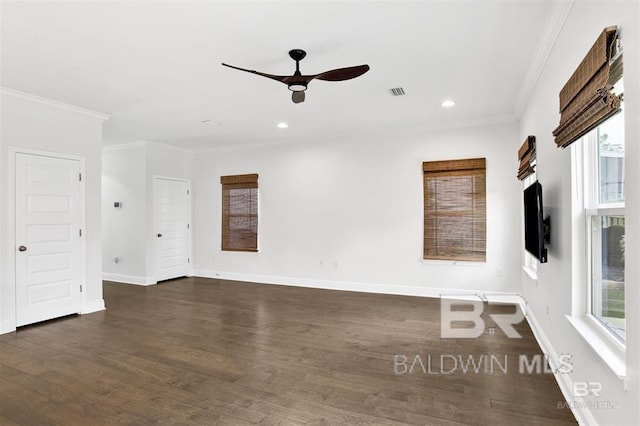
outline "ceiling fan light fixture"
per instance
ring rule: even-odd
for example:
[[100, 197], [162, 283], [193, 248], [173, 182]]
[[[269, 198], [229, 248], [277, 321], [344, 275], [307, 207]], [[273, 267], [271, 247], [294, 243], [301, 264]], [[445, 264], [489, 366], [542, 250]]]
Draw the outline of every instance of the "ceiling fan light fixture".
[[296, 92], [303, 91], [305, 91], [307, 88], [307, 84], [305, 83], [290, 83], [288, 86], [289, 90]]
[[366, 64], [343, 68], [334, 69], [317, 74], [309, 75], [303, 75], [300, 70], [300, 61], [306, 56], [306, 52], [301, 49], [293, 49], [289, 51], [289, 55], [296, 63], [296, 69], [292, 76], [274, 75], [238, 67], [224, 63], [222, 63], [223, 66], [268, 78], [286, 84], [292, 93], [291, 98], [293, 103], [297, 104], [304, 102], [306, 89], [309, 82], [315, 79], [326, 81], [343, 81], [352, 79], [360, 76], [369, 71], [370, 67]]

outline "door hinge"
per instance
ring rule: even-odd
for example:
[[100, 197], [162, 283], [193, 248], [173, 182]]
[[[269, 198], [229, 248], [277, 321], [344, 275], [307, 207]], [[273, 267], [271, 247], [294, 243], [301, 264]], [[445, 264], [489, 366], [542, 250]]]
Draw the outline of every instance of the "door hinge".
[[79, 229], [79, 236], [82, 237], [82, 229]]
[[191, 194], [190, 193], [190, 191], [188, 188], [187, 190], [187, 195]]
[[188, 260], [188, 263], [190, 263], [190, 258], [186, 259]]
[[79, 181], [82, 181], [82, 173], [79, 173]]
[[190, 229], [190, 224], [187, 224], [187, 229]]
[[84, 286], [80, 285], [80, 293], [84, 292], [83, 291], [83, 287]]

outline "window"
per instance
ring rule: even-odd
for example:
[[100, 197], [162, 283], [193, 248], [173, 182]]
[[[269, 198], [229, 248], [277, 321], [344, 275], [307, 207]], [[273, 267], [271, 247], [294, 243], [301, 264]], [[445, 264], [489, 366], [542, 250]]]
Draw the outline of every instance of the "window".
[[482, 158], [428, 162], [423, 162], [424, 186], [424, 235], [423, 258], [428, 259], [472, 261], [486, 261], [486, 160]]
[[222, 190], [222, 250], [231, 251], [257, 251], [258, 211], [258, 174], [250, 174], [246, 175], [221, 176]]
[[571, 145], [572, 159], [572, 192], [575, 196], [572, 204], [573, 288], [572, 315], [567, 317], [576, 330], [594, 350], [611, 370], [622, 380], [626, 380], [626, 332], [624, 246], [625, 236], [624, 158], [623, 65], [623, 55], [617, 26], [605, 28], [559, 94], [561, 116], [559, 125], [553, 132], [557, 146], [563, 149]]
[[[624, 128], [624, 113], [619, 113], [603, 123], [584, 137], [584, 196], [586, 228], [586, 240], [588, 249], [587, 268], [588, 286], [589, 284], [587, 307], [589, 313], [599, 321], [620, 340], [624, 342], [626, 335], [625, 292], [625, 208], [624, 155], [625, 151]], [[622, 92], [622, 80], [616, 86], [615, 90]]]

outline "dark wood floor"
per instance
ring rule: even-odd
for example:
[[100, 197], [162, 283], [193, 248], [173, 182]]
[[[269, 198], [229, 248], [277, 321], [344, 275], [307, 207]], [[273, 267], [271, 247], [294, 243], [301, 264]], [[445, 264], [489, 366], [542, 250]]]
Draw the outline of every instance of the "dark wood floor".
[[[541, 353], [525, 321], [517, 327], [524, 339], [509, 339], [499, 331], [474, 339], [440, 339], [439, 300], [433, 299], [333, 291], [188, 278], [145, 287], [105, 282], [104, 295], [108, 310], [94, 314], [64, 318], [20, 329], [17, 333], [0, 336], [0, 424], [42, 425], [47, 424], [306, 424], [559, 425], [576, 424], [569, 409], [557, 407], [565, 401], [551, 374], [518, 374], [518, 356]], [[441, 368], [440, 355], [475, 357], [485, 354], [501, 360], [508, 355], [507, 374], [499, 368], [477, 374], [459, 368], [451, 374], [425, 374], [417, 363], [412, 373], [401, 374], [404, 365], [394, 363], [394, 356], [403, 355], [411, 362], [419, 356], [426, 368], [431, 355], [432, 373], [451, 371], [455, 366], [449, 357]]]

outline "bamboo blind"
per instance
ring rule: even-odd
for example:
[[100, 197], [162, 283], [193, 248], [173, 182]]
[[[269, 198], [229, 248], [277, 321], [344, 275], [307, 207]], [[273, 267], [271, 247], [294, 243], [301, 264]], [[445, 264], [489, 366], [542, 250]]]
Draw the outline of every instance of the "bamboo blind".
[[222, 250], [233, 251], [257, 251], [258, 213], [258, 174], [248, 174], [246, 175], [222, 176], [220, 180], [222, 185]]
[[621, 74], [621, 61], [619, 69], [614, 67], [612, 73], [612, 59], [615, 53], [618, 35], [617, 27], [613, 26], [605, 28], [580, 64], [559, 94], [561, 116], [559, 125], [553, 132], [557, 146], [564, 148], [568, 146], [596, 127], [604, 121], [621, 110], [620, 105], [621, 97], [615, 94], [611, 90], [615, 81], [611, 81]]
[[519, 180], [524, 180], [528, 176], [535, 172], [536, 146], [536, 140], [535, 136], [529, 135], [523, 144], [518, 151], [519, 167], [518, 171], [517, 176]]
[[423, 162], [424, 186], [424, 236], [423, 259], [431, 259], [475, 261], [485, 261], [486, 257], [486, 160], [482, 158], [429, 162]]

